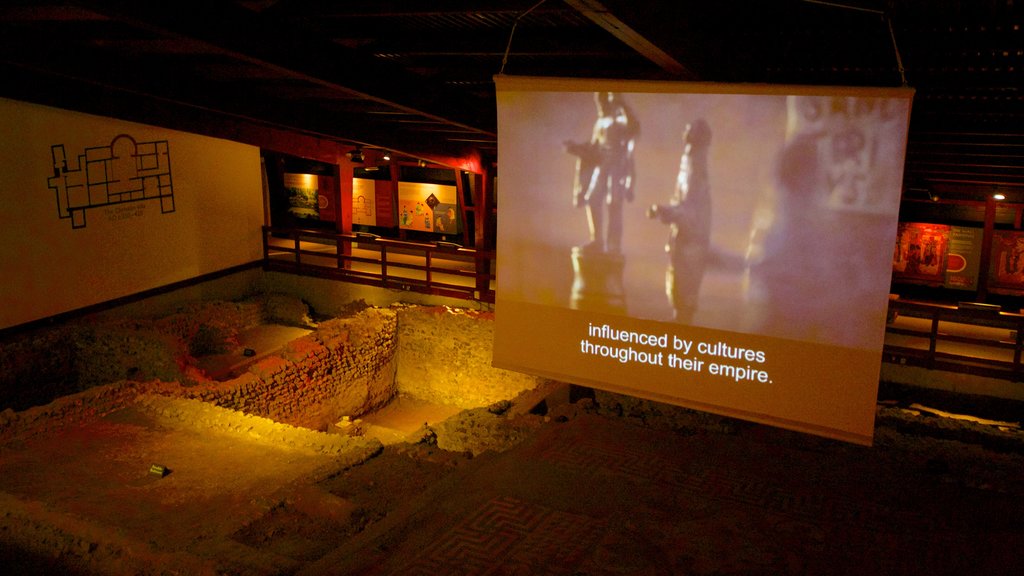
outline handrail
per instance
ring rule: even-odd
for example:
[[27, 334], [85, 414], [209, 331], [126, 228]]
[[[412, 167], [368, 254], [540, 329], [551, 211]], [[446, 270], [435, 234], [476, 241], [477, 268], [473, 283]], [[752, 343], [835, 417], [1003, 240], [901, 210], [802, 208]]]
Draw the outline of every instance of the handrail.
[[493, 303], [494, 299], [494, 252], [450, 245], [382, 238], [365, 234], [340, 234], [317, 230], [263, 226], [263, 250], [264, 268], [268, 270], [329, 278], [383, 287]]
[[[495, 252], [453, 246], [376, 237], [369, 235], [339, 234], [316, 230], [263, 226], [264, 269], [329, 278], [395, 289], [494, 303]], [[883, 360], [887, 362], [1024, 382], [1024, 315], [968, 305], [950, 305], [897, 299], [890, 299]]]
[[886, 362], [1016, 381], [1024, 381], [1024, 365], [1021, 360], [1024, 346], [1024, 315], [1002, 311], [997, 307], [990, 309], [971, 303], [953, 305], [891, 299], [883, 355]]

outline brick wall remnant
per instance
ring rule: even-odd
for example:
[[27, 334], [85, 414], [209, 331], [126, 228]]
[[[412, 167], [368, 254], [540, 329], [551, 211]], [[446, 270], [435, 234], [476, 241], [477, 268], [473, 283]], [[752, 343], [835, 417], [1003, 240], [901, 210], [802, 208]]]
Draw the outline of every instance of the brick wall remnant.
[[321, 323], [316, 331], [292, 341], [277, 355], [264, 358], [251, 366], [247, 374], [216, 388], [217, 393], [209, 400], [220, 406], [294, 425], [324, 431], [345, 416], [358, 417], [383, 407], [396, 395], [395, 374], [398, 361], [396, 354], [396, 314], [394, 310], [370, 308], [352, 316], [328, 320]]
[[66, 395], [126, 379], [141, 382], [156, 379], [191, 385], [204, 378], [195, 367], [195, 357], [225, 352], [235, 346], [240, 331], [265, 323], [302, 325], [310, 323], [308, 306], [298, 297], [280, 294], [266, 294], [238, 302], [218, 301], [198, 301], [180, 305], [173, 311], [156, 318], [129, 318], [114, 316], [94, 315], [51, 328], [33, 330], [25, 334], [11, 337], [0, 343], [0, 409], [24, 410], [32, 406], [40, 406]]
[[[144, 381], [126, 378], [119, 372], [111, 374], [112, 384], [101, 384], [72, 395], [63, 395], [49, 404], [19, 412], [7, 410], [0, 413], [0, 442], [95, 418], [132, 404], [141, 393], [201, 401], [210, 405], [313, 430], [331, 430], [344, 417], [359, 418], [386, 406], [399, 392], [430, 402], [466, 409], [484, 407], [539, 387], [539, 378], [491, 367], [493, 320], [492, 313], [438, 306], [397, 305], [387, 308], [366, 307], [347, 316], [323, 321], [314, 331], [289, 343], [276, 353], [258, 360], [237, 378], [222, 382], [199, 378], [178, 380], [151, 378]], [[177, 317], [166, 322], [186, 333], [195, 325], [214, 323], [210, 310], [225, 312], [221, 326], [239, 326], [256, 318], [261, 307], [244, 304], [189, 307], [200, 319]], [[140, 323], [146, 334], [167, 335], [150, 324]], [[167, 364], [170, 353], [155, 354], [146, 346], [149, 355]], [[120, 357], [136, 360], [134, 349], [120, 352]], [[132, 337], [121, 342], [135, 342]]]

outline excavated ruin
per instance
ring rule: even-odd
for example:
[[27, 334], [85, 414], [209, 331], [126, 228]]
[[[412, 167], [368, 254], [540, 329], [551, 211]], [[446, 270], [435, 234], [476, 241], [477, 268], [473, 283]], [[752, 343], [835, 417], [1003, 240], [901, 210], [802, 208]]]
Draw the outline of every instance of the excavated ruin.
[[[197, 302], [155, 319], [89, 318], [10, 339], [0, 351], [4, 411], [0, 413], [0, 565], [18, 574], [444, 574], [448, 573], [653, 574], [855, 573], [866, 565], [893, 573], [951, 573], [964, 567], [1000, 565], [1024, 539], [1014, 524], [1024, 486], [1024, 444], [1014, 403], [988, 402], [988, 419], [954, 414], [948, 399], [883, 385], [874, 448], [852, 446], [703, 413], [495, 369], [490, 364], [493, 323], [491, 313], [438, 306], [352, 304], [339, 317], [315, 317], [301, 299], [277, 294], [236, 302]], [[961, 511], [930, 503], [966, 492], [971, 504]], [[492, 530], [479, 556], [466, 551], [484, 543], [473, 531], [484, 514]], [[988, 548], [982, 563], [968, 549], [983, 541]], [[850, 488], [861, 500], [834, 496]], [[519, 514], [525, 524], [497, 524]], [[848, 546], [871, 561], [858, 564]]]

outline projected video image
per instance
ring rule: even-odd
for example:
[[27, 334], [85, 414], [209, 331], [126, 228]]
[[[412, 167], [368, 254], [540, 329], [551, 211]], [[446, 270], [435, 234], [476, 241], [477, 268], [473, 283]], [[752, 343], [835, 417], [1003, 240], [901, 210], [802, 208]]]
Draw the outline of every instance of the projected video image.
[[[504, 195], [498, 233], [497, 345], [505, 342], [506, 332], [521, 336], [534, 330], [553, 335], [551, 324], [564, 318], [567, 342], [579, 348], [584, 373], [555, 369], [556, 376], [632, 390], [717, 406], [729, 391], [718, 390], [709, 397], [694, 392], [727, 370], [737, 381], [762, 381], [777, 395], [780, 362], [798, 362], [810, 377], [846, 353], [866, 354], [872, 395], [876, 388], [892, 264], [911, 92], [907, 90], [853, 90], [581, 81], [499, 78], [499, 167]], [[614, 373], [600, 371], [606, 359], [625, 366], [646, 364], [652, 384], [616, 381]], [[639, 345], [632, 360], [619, 361], [616, 352], [631, 348], [607, 336], [620, 332], [624, 338], [680, 343], [680, 348]], [[552, 374], [532, 359], [497, 349], [494, 363]], [[765, 418], [801, 419], [791, 412], [767, 416], [768, 407], [743, 401], [737, 409]], [[673, 371], [687, 360], [701, 369]]]
[[513, 254], [540, 255], [555, 247], [565, 256], [575, 247], [581, 256], [602, 255], [623, 266], [622, 287], [575, 291], [570, 258], [558, 274], [549, 274], [547, 259], [530, 257], [522, 263], [538, 273], [502, 277], [502, 292], [532, 302], [599, 307], [601, 298], [606, 310], [646, 318], [870, 348], [878, 344], [878, 305], [888, 289], [890, 253], [898, 204], [907, 113], [905, 100], [819, 96], [678, 94], [606, 94], [600, 99], [589, 93], [542, 93], [531, 98], [529, 121], [518, 124], [511, 139], [524, 144], [501, 150], [503, 187], [511, 179], [529, 189], [503, 210], [501, 223], [514, 222], [500, 240], [510, 242]]

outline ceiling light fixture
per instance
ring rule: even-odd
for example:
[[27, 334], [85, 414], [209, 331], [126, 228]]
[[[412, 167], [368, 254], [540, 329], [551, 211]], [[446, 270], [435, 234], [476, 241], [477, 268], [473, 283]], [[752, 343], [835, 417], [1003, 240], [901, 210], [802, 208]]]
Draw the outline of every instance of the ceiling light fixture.
[[385, 151], [382, 158], [383, 158], [384, 161], [390, 161], [391, 159], [391, 157], [390, 152], [386, 151]]
[[353, 150], [346, 154], [350, 161], [354, 163], [364, 163], [364, 158], [362, 150], [360, 146], [358, 146]]
[[993, 199], [998, 201], [1005, 200], [1005, 195], [1001, 193], [996, 193], [992, 195]]

